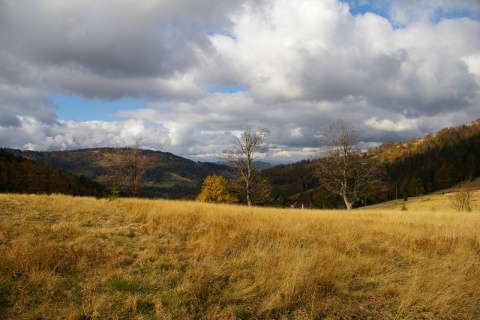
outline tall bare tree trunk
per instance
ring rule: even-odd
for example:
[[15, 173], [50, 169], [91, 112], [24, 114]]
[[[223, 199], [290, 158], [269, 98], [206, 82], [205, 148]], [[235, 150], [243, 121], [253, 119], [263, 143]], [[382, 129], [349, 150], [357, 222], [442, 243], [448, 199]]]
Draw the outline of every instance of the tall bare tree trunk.
[[321, 186], [333, 194], [341, 196], [345, 204], [347, 210], [351, 210], [355, 201], [362, 195], [372, 192], [377, 192], [381, 184], [382, 172], [378, 161], [363, 154], [358, 146], [358, 135], [350, 121], [340, 120], [325, 133], [325, 149], [324, 156], [317, 161], [317, 170], [316, 174], [320, 181]]
[[269, 133], [268, 129], [259, 129], [256, 133], [252, 130], [251, 126], [247, 126], [247, 128], [240, 138], [237, 138], [236, 144], [232, 146], [230, 150], [223, 151], [220, 157], [226, 160], [227, 163], [236, 169], [243, 181], [246, 200], [248, 206], [252, 206], [252, 188], [254, 183], [253, 170], [254, 161], [257, 153], [266, 151], [268, 147], [264, 142]]
[[346, 192], [344, 191], [342, 195], [345, 205], [347, 209], [347, 210], [351, 210], [353, 207], [353, 203], [349, 200]]

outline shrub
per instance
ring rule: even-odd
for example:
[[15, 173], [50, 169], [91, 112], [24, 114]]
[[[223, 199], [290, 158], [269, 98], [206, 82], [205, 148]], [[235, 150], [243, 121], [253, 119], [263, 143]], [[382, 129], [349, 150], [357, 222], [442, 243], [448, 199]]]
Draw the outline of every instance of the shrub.
[[471, 196], [470, 192], [465, 190], [462, 190], [458, 192], [452, 197], [452, 204], [456, 211], [461, 212], [471, 212]]
[[223, 176], [215, 175], [215, 174], [206, 177], [203, 184], [201, 193], [197, 196], [196, 200], [202, 202], [225, 203], [237, 203], [238, 199], [234, 195], [230, 193], [228, 189], [228, 185], [226, 180]]

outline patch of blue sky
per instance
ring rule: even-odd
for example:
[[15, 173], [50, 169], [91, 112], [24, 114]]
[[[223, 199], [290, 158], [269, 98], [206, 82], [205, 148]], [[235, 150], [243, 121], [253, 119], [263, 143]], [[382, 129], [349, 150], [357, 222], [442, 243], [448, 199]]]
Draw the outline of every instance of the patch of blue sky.
[[50, 97], [51, 99], [57, 107], [57, 119], [62, 120], [72, 120], [81, 122], [86, 121], [115, 121], [122, 120], [122, 118], [115, 116], [116, 113], [122, 110], [132, 110], [146, 108], [146, 104], [143, 101], [126, 98], [111, 101], [98, 99], [87, 99], [79, 95], [67, 95], [57, 94]]
[[230, 86], [224, 86], [212, 89], [208, 91], [210, 94], [221, 93], [226, 93], [230, 94], [234, 93], [243, 92], [247, 91], [246, 88], [239, 86], [232, 85]]
[[[402, 25], [392, 19], [390, 9], [391, 1], [373, 0], [340, 0], [349, 5], [350, 13], [353, 15], [362, 15], [368, 12], [376, 14], [385, 18], [391, 22], [394, 27], [402, 27]], [[466, 7], [459, 3], [458, 7], [450, 5], [442, 7], [439, 3], [429, 18], [433, 23], [437, 23], [445, 19], [468, 18], [473, 20], [480, 21], [480, 1], [477, 7]], [[472, 0], [476, 2], [480, 0]], [[422, 6], [420, 2], [418, 6]]]
[[350, 13], [355, 16], [356, 15], [362, 15], [369, 12], [382, 16], [388, 19], [389, 17], [389, 11], [388, 13], [389, 7], [383, 2], [363, 0], [342, 0], [342, 2], [348, 4], [350, 9]]
[[[478, 21], [480, 21], [480, 8], [478, 11], [474, 11], [462, 8], [455, 9], [451, 9], [447, 10], [443, 8], [437, 8], [434, 13], [431, 19], [433, 22], [437, 23], [441, 21], [441, 20], [448, 19], [467, 18]], [[480, 2], [479, 5], [480, 7]]]
[[233, 22], [232, 22], [222, 26], [222, 28], [217, 28], [213, 26], [209, 26], [206, 28], [206, 32], [208, 36], [222, 35], [230, 38], [234, 40], [238, 40], [237, 39], [236, 35], [232, 32], [233, 25], [234, 26]]

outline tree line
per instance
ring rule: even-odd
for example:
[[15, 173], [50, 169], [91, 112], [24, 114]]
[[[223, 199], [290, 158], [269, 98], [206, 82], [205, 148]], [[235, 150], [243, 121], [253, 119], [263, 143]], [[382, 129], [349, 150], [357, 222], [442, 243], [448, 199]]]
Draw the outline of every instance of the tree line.
[[459, 138], [455, 144], [437, 145], [428, 148], [426, 152], [414, 154], [391, 161], [385, 163], [388, 179], [391, 183], [389, 189], [391, 198], [395, 189], [403, 196], [416, 196], [447, 188], [457, 183], [464, 181], [470, 181], [480, 176], [480, 133], [466, 138]]
[[[283, 206], [309, 203], [309, 206], [329, 208], [342, 206], [349, 210], [357, 206], [390, 200], [395, 198], [417, 196], [441, 189], [447, 188], [458, 182], [472, 180], [480, 175], [480, 133], [475, 132], [480, 126], [465, 126], [455, 129], [444, 129], [435, 136], [427, 136], [422, 143], [414, 142], [410, 143], [411, 149], [405, 149], [405, 144], [397, 143], [388, 143], [366, 152], [360, 149], [360, 136], [353, 122], [348, 120], [340, 120], [321, 133], [322, 142], [319, 146], [320, 158], [304, 162], [303, 166], [296, 166], [295, 172], [284, 175], [281, 179], [294, 180], [299, 174], [303, 175], [301, 190], [295, 194], [290, 191], [279, 192], [273, 188], [272, 183], [278, 182], [279, 178], [270, 176], [268, 170], [260, 171], [256, 169], [256, 160], [270, 148], [266, 140], [270, 134], [268, 129], [248, 126], [232, 145], [219, 154], [219, 158], [232, 169], [231, 174], [206, 176], [196, 200], [206, 202], [239, 203], [249, 205], [276, 205]], [[140, 145], [141, 139], [137, 139], [133, 146], [123, 148], [112, 161], [117, 169], [111, 195], [138, 196], [143, 183], [145, 159], [141, 152]]]
[[[229, 152], [221, 154], [237, 171], [237, 176], [232, 178], [213, 179], [205, 180], [201, 193], [197, 199], [201, 201], [275, 205], [282, 206], [305, 204], [318, 208], [336, 208], [342, 206], [348, 209], [378, 202], [421, 195], [434, 191], [450, 187], [459, 182], [472, 180], [480, 176], [480, 122], [466, 126], [443, 129], [437, 135], [406, 143], [387, 143], [366, 152], [359, 148], [359, 135], [352, 121], [340, 120], [323, 133], [323, 140], [319, 147], [322, 156], [313, 160], [307, 160], [291, 165], [284, 165], [260, 172], [254, 170], [255, 156], [265, 151], [268, 146], [265, 142], [268, 130], [262, 128], [255, 131], [249, 126]], [[222, 201], [217, 198], [206, 196], [206, 194], [220, 194], [226, 192], [231, 195], [228, 201]], [[249, 140], [260, 142], [257, 149], [255, 144], [248, 144]], [[252, 154], [248, 147], [252, 147], [256, 153]]]
[[[314, 175], [323, 189], [341, 198], [345, 206], [349, 210], [353, 208], [356, 201], [367, 193], [376, 192], [382, 183], [383, 173], [382, 167], [376, 159], [364, 156], [359, 147], [359, 135], [351, 121], [340, 120], [326, 131], [324, 136], [323, 157], [316, 162]], [[271, 186], [267, 178], [260, 172], [255, 171], [255, 160], [258, 155], [266, 151], [268, 147], [265, 141], [269, 134], [268, 129], [260, 128], [255, 130], [249, 125], [231, 148], [223, 152], [220, 157], [236, 170], [237, 175], [230, 187], [227, 181], [219, 177], [207, 177], [197, 200], [209, 202], [243, 202], [249, 206], [253, 204], [268, 204], [272, 203]]]

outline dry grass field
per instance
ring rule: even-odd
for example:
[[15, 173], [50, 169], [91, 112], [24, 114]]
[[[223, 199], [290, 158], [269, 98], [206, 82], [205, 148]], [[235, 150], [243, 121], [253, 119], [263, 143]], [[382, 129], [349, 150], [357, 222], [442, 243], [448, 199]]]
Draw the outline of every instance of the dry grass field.
[[62, 196], [0, 195], [0, 319], [454, 319], [480, 319], [480, 193], [475, 192], [471, 213], [459, 213], [450, 208], [447, 194], [408, 200], [405, 205], [408, 210], [402, 211], [403, 200], [364, 210], [340, 211], [252, 208], [177, 201], [119, 199], [113, 200]]

